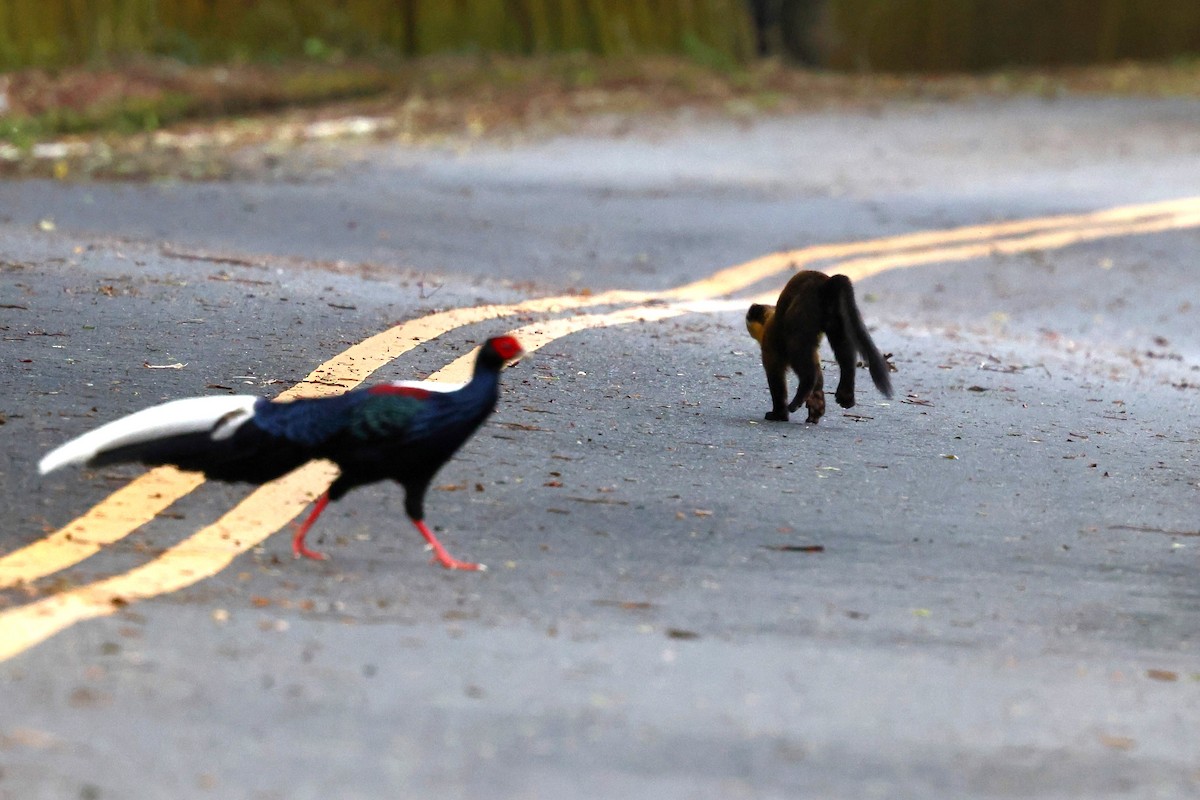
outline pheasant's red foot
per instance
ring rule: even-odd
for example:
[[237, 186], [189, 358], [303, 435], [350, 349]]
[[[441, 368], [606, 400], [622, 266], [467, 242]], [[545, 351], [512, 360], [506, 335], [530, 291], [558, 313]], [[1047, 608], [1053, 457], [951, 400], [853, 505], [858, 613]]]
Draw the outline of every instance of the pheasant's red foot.
[[327, 560], [328, 556], [323, 553], [309, 549], [305, 543], [306, 534], [326, 507], [329, 501], [328, 493], [324, 493], [317, 501], [313, 510], [308, 518], [296, 528], [293, 536], [292, 547], [294, 558], [305, 557], [316, 560]]
[[475, 571], [486, 571], [486, 565], [459, 561], [453, 558], [440, 543], [422, 520], [413, 520], [414, 524], [428, 543], [434, 554], [433, 561], [448, 569]]
[[304, 542], [304, 535], [299, 532], [294, 536], [292, 546], [294, 559], [303, 557], [315, 560], [328, 560], [329, 556], [322, 552], [312, 550], [307, 547]]
[[443, 557], [439, 556], [435, 556], [431, 563], [437, 563], [447, 569], [474, 571], [486, 571], [487, 567], [483, 564], [458, 561], [448, 556]]

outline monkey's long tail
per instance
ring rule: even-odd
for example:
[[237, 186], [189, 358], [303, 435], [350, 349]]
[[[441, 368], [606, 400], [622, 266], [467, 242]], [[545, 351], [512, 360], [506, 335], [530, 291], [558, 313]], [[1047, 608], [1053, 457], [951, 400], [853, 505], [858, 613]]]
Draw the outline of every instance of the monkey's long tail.
[[875, 386], [881, 393], [890, 398], [892, 394], [888, 364], [876, 347], [867, 330], [856, 304], [850, 279], [844, 275], [833, 275], [828, 282], [834, 286], [846, 328], [846, 333], [857, 351], [866, 361], [868, 369]]

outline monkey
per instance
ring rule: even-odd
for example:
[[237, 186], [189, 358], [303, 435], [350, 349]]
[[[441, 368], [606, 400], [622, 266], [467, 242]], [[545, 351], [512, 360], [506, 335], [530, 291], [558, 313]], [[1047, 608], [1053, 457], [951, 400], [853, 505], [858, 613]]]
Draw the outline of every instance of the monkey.
[[[773, 408], [765, 414], [765, 420], [784, 421], [804, 403], [808, 412], [806, 422], [816, 424], [826, 410], [819, 350], [822, 333], [827, 337], [840, 369], [840, 378], [835, 394], [836, 401], [843, 409], [855, 406], [855, 372], [858, 353], [863, 356], [875, 387], [888, 398], [892, 395], [888, 363], [879, 352], [866, 329], [855, 301], [850, 279], [842, 274], [830, 276], [820, 272], [805, 270], [794, 275], [783, 288], [775, 305], [752, 304], [746, 315], [747, 330], [760, 346]], [[789, 367], [796, 373], [800, 383], [792, 402], [787, 402], [787, 371]]]

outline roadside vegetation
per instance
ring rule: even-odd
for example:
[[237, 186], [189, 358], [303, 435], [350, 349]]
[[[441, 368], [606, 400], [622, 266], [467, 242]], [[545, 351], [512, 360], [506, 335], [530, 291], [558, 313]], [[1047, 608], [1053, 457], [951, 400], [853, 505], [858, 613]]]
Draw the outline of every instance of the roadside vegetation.
[[14, 0], [0, 0], [0, 70], [29, 66], [56, 67], [158, 55], [193, 64], [281, 61], [302, 57], [334, 60], [391, 56], [408, 58], [447, 53], [502, 53], [527, 56], [579, 51], [606, 57], [653, 53], [703, 53], [729, 60], [745, 60], [753, 56], [754, 40], [747, 0], [395, 0]]
[[[971, 73], [1001, 62], [1044, 64], [1058, 56], [1106, 62], [1130, 54], [1152, 58], [1151, 44], [1183, 53], [1200, 48], [1200, 6], [1193, 0], [1036, 0], [605, 0], [87, 0], [0, 0], [0, 175], [130, 178], [157, 176], [212, 179], [258, 170], [285, 171], [296, 144], [354, 136], [421, 145], [467, 146], [480, 138], [543, 135], [589, 125], [618, 132], [635, 116], [689, 112], [738, 118], [848, 104], [874, 104], [900, 98], [944, 99], [976, 95], [1030, 93], [1046, 97], [1083, 92], [1200, 96], [1200, 63], [1195, 60], [1082, 68], [1046, 67]], [[821, 70], [757, 55], [761, 48], [795, 54], [782, 40], [807, 35]], [[1040, 22], [1029, 36], [1031, 15]]]
[[0, 176], [220, 179], [244, 173], [314, 166], [320, 154], [310, 148], [305, 164], [290, 164], [287, 156], [297, 145], [355, 136], [417, 146], [470, 146], [472, 141], [555, 134], [588, 125], [598, 132], [621, 132], [635, 116], [665, 119], [680, 112], [749, 121], [756, 116], [833, 107], [868, 107], [903, 98], [938, 102], [971, 97], [1027, 94], [1046, 98], [1092, 93], [1200, 98], [1200, 62], [1042, 70], [1017, 70], [978, 75], [847, 74], [796, 68], [772, 59], [736, 66], [718, 66], [678, 57], [604, 58], [575, 54], [529, 58], [490, 56], [436, 56], [405, 60], [378, 59], [336, 63], [308, 60], [278, 64], [187, 66], [175, 61], [141, 59], [121, 67], [16, 71], [0, 76], [0, 94], [6, 107], [0, 118]]

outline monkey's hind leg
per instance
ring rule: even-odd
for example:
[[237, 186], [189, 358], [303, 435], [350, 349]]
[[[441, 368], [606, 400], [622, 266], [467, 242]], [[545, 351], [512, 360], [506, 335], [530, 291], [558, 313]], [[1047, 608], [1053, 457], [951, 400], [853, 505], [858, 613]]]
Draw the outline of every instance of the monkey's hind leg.
[[765, 420], [787, 422], [789, 418], [788, 406], [786, 402], [786, 373], [782, 369], [772, 373], [768, 373], [768, 384], [772, 400], [772, 410], [763, 415]]
[[801, 395], [799, 390], [788, 405], [789, 412], [796, 412], [801, 406], [805, 404], [808, 398]]
[[793, 369], [799, 378], [799, 384], [791, 410], [797, 410], [802, 402], [807, 408], [808, 414], [805, 422], [817, 424], [825, 411], [825, 404], [823, 386], [823, 376], [820, 363], [819, 352], [815, 346], [808, 352], [793, 360]]
[[773, 408], [764, 415], [764, 419], [770, 421], [787, 421], [789, 417], [789, 409], [787, 403], [787, 383], [786, 366], [770, 356], [766, 347], [763, 347], [763, 361]]
[[835, 395], [836, 402], [843, 408], [851, 408], [855, 406], [855, 377], [857, 361], [857, 353], [854, 345], [843, 327], [835, 324], [830, 326], [826, 333], [830, 345], [834, 352], [839, 368], [839, 380]]
[[816, 424], [824, 414], [826, 409], [825, 396], [823, 385], [823, 372], [820, 365], [818, 356], [815, 374], [815, 384], [809, 394], [805, 404], [808, 410], [807, 422]]

